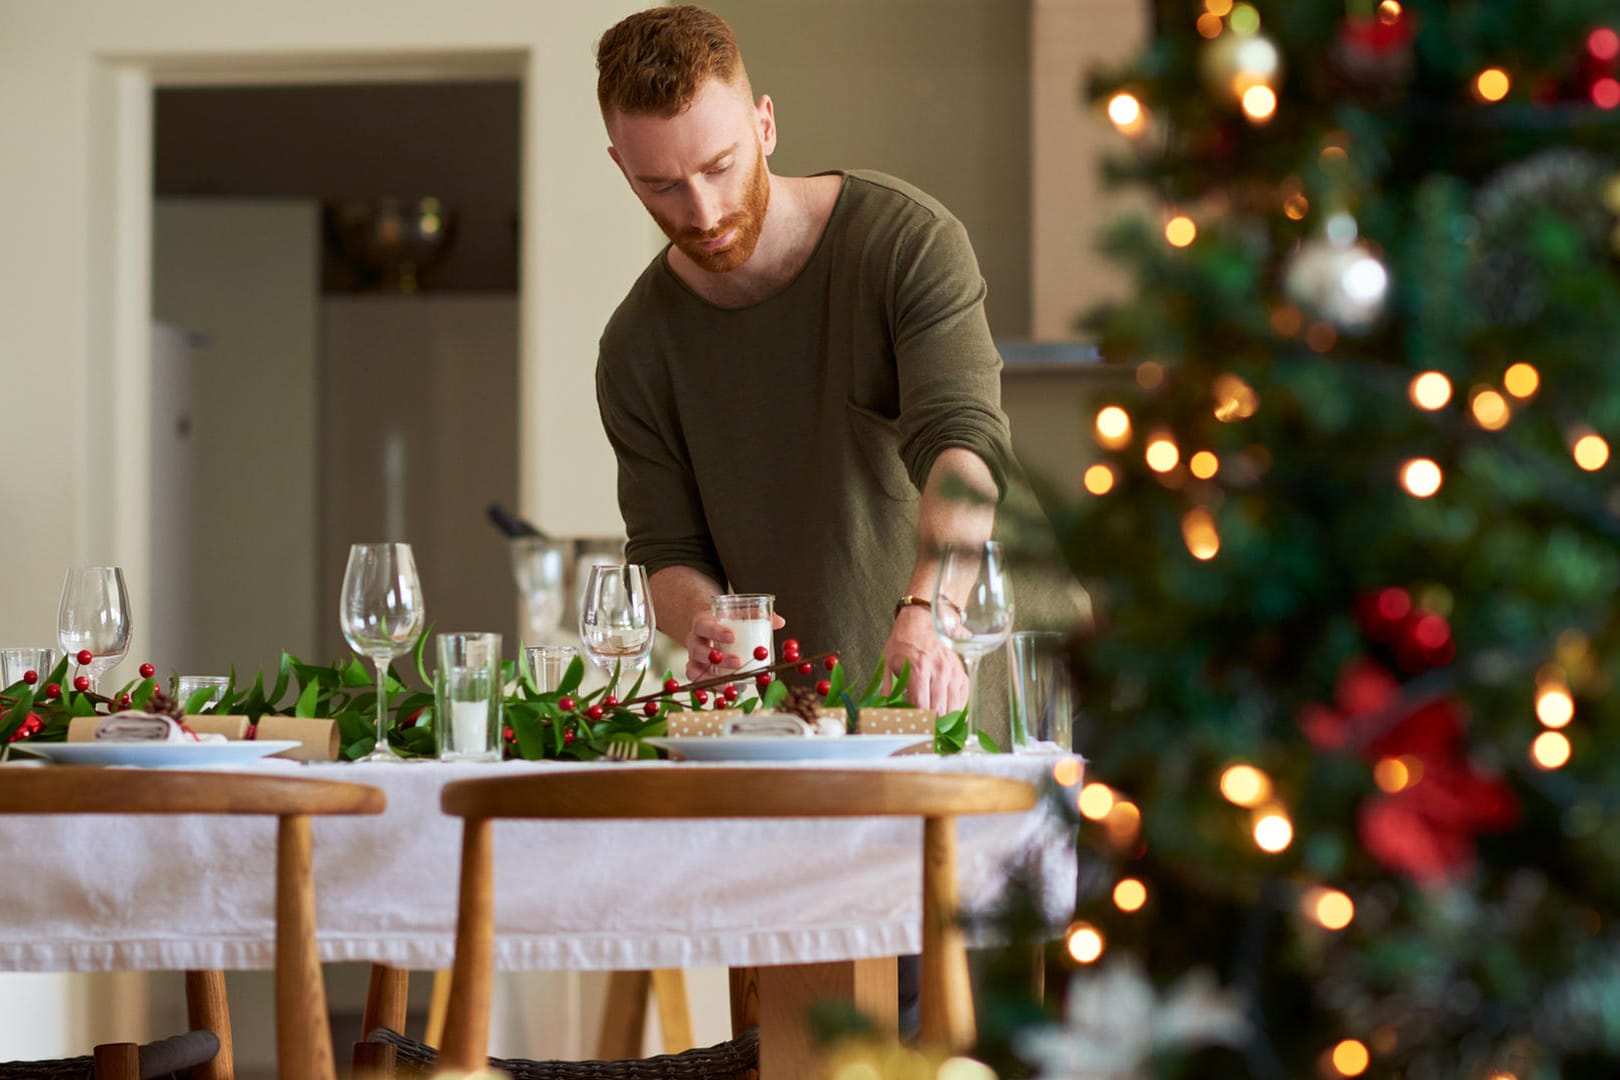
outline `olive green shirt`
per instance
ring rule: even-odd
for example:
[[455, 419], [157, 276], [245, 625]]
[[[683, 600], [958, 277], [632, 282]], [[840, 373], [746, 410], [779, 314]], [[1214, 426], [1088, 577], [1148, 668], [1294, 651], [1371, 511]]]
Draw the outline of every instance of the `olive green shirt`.
[[965, 447], [983, 459], [1004, 494], [1011, 460], [1009, 424], [1000, 407], [1000, 363], [983, 313], [985, 286], [963, 226], [936, 200], [899, 180], [874, 172], [848, 172], [822, 237], [796, 279], [773, 296], [741, 309], [720, 308], [697, 296], [667, 265], [667, 247], [641, 275], [603, 332], [597, 374], [599, 410], [618, 460], [618, 496], [628, 535], [627, 558], [654, 570], [690, 566], [739, 592], [775, 593], [777, 610], [807, 654], [838, 650], [855, 679], [870, 675], [891, 629], [893, 608], [915, 567], [918, 495], [937, 456], [948, 447]]

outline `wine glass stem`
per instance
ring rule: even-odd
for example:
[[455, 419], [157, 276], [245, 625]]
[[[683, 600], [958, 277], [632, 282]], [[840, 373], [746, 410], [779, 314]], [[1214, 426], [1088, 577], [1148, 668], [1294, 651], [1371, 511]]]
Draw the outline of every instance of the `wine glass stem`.
[[373, 657], [377, 675], [377, 695], [376, 740], [374, 752], [386, 753], [391, 751], [387, 737], [387, 659], [382, 657]]
[[970, 753], [980, 748], [978, 737], [978, 671], [981, 657], [975, 655], [970, 655], [963, 658], [969, 680], [965, 729], [964, 749]]

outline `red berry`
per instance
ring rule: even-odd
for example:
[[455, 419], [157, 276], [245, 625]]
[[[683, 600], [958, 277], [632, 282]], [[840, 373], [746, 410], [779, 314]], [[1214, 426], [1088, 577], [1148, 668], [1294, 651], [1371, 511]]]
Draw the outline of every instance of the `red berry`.
[[602, 705], [592, 705], [587, 710], [587, 715], [590, 720], [595, 721], [601, 720], [606, 713]]
[[563, 737], [564, 744], [570, 744], [577, 738], [573, 730], [565, 730]]
[[128, 693], [119, 694], [118, 703], [121, 708], [128, 708], [132, 703], [132, 696]]
[[659, 707], [657, 702], [650, 701], [643, 704], [643, 711], [646, 716], [651, 717], [658, 715]]
[[804, 662], [799, 664], [797, 669], [800, 674], [805, 675], [811, 674], [814, 670], [814, 665], [808, 662]]
[[824, 698], [830, 693], [831, 687], [830, 681], [826, 679], [822, 679], [816, 683], [816, 693]]
[[728, 684], [724, 690], [723, 695], [727, 701], [734, 701], [739, 695], [739, 690], [736, 684]]
[[510, 726], [503, 726], [503, 734], [505, 741], [510, 742], [515, 740], [515, 730]]
[[565, 695], [559, 699], [557, 703], [559, 708], [565, 712], [573, 712], [577, 705], [576, 700], [571, 696]]
[[425, 707], [416, 709], [402, 720], [401, 726], [407, 728], [412, 727], [416, 725]]
[[43, 695], [47, 700], [56, 698], [60, 695], [61, 691], [59, 684], [55, 683], [48, 683], [44, 688]]
[[710, 698], [709, 692], [702, 689], [698, 689], [692, 694], [697, 704], [702, 705], [707, 704]]
[[615, 695], [608, 694], [602, 701], [602, 705], [607, 708], [615, 707], [619, 705], [619, 701]]
[[755, 646], [753, 653], [753, 658], [762, 661], [769, 659], [770, 651], [765, 645]]
[[768, 672], [764, 672], [756, 676], [755, 682], [757, 686], [761, 688], [767, 687], [772, 682], [772, 675]]
[[155, 667], [150, 663], [142, 663], [138, 670], [140, 676], [144, 679], [153, 678], [155, 674]]
[[838, 657], [834, 654], [826, 657], [824, 661], [824, 666], [826, 670], [830, 671], [834, 669], [838, 662]]
[[784, 640], [782, 644], [784, 652], [800, 652], [800, 644], [796, 639], [790, 638]]
[[782, 659], [787, 662], [797, 662], [801, 660], [801, 653], [797, 650], [785, 650], [783, 654]]
[[74, 679], [74, 688], [79, 692], [83, 693], [89, 691], [91, 684], [90, 679], [86, 676], [80, 675]]
[[78, 652], [76, 658], [78, 665], [83, 666], [89, 665], [94, 660], [94, 655], [90, 650], [86, 649]]
[[717, 665], [723, 662], [725, 655], [723, 651], [717, 647], [710, 649], [708, 658], [711, 665]]
[[677, 679], [672, 677], [665, 680], [663, 685], [665, 693], [672, 694], [678, 691], [680, 684]]
[[26, 685], [34, 685], [38, 682], [39, 676], [36, 670], [29, 669], [25, 671], [22, 680]]

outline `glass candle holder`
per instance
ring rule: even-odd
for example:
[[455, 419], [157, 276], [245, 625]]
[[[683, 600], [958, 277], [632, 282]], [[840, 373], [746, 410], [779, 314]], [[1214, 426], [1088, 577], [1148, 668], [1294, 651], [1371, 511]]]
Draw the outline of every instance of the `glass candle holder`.
[[500, 761], [502, 754], [500, 739], [500, 673], [501, 637], [498, 633], [447, 633], [436, 636], [438, 663], [434, 678], [435, 726], [438, 754], [440, 761]]

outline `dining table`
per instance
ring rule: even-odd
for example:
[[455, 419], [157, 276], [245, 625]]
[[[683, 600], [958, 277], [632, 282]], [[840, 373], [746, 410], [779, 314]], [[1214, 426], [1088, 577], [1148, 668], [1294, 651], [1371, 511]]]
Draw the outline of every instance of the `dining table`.
[[[921, 820], [830, 817], [793, 819], [510, 821], [496, 823], [494, 964], [498, 970], [640, 970], [720, 966], [760, 969], [760, 998], [809, 995], [836, 984], [848, 991], [850, 970], [874, 970], [873, 961], [917, 952], [921, 944]], [[373, 784], [387, 794], [387, 811], [377, 817], [316, 819], [314, 829], [318, 953], [324, 962], [363, 961], [408, 970], [443, 970], [452, 964], [462, 823], [440, 810], [440, 790], [450, 781], [561, 770], [709, 769], [718, 785], [733, 768], [916, 770], [1007, 776], [1031, 781], [1051, 793], [1028, 812], [960, 818], [958, 864], [962, 909], [986, 911], [1000, 900], [1015, 868], [1031, 883], [1049, 925], [1063, 927], [1073, 912], [1076, 862], [1074, 824], [1059, 802], [1072, 799], [1079, 771], [1062, 756], [904, 754], [873, 760], [704, 762], [303, 763], [270, 759], [230, 767]], [[275, 822], [256, 818], [40, 816], [0, 821], [0, 905], [0, 971], [60, 972], [267, 969], [273, 966]], [[804, 1030], [774, 1034], [762, 1024], [762, 1051], [770, 1038], [809, 1040]], [[982, 924], [973, 923], [968, 945], [993, 945]], [[778, 1001], [772, 1015], [803, 1014]], [[60, 766], [7, 764], [3, 769]]]

